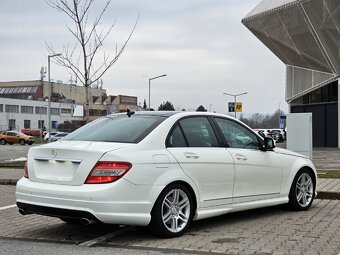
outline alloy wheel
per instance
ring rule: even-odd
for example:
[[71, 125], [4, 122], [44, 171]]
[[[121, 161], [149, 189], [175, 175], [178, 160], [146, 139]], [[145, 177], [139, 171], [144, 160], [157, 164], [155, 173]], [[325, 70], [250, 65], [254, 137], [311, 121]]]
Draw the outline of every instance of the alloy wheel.
[[183, 230], [188, 223], [190, 215], [190, 201], [187, 195], [183, 190], [179, 189], [172, 189], [165, 197], [162, 203], [161, 212], [162, 219], [163, 223], [168, 230], [173, 233], [177, 233]]
[[313, 195], [314, 187], [313, 181], [310, 175], [306, 173], [302, 173], [298, 179], [296, 185], [296, 193], [295, 191], [297, 201], [301, 207], [306, 207], [311, 203], [313, 199]]

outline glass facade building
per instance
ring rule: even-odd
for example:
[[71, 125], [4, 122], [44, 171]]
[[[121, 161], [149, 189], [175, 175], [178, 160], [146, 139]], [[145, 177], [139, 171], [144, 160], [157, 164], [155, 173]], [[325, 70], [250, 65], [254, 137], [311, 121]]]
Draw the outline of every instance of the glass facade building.
[[339, 147], [339, 128], [338, 83], [340, 72], [340, 0], [263, 0], [242, 20], [243, 24], [286, 65], [286, 100], [290, 106], [291, 112], [313, 112], [313, 139], [314, 147]]

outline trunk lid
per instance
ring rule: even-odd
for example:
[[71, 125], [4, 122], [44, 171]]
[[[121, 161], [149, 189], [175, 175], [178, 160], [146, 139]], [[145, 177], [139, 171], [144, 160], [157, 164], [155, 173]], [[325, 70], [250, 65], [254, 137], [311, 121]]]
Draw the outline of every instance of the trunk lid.
[[84, 141], [60, 141], [29, 149], [28, 157], [28, 163], [29, 179], [34, 182], [38, 182], [67, 185], [83, 185], [90, 172], [96, 164], [106, 152], [120, 149], [131, 146], [134, 144], [120, 143], [94, 142]]

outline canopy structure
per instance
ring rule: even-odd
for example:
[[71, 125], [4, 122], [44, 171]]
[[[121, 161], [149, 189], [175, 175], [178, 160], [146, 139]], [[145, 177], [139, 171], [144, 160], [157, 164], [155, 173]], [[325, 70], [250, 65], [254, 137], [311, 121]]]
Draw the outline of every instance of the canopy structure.
[[279, 58], [287, 65], [286, 94], [286, 100], [289, 102], [310, 92], [328, 84], [339, 77], [340, 71], [340, 0], [264, 0], [242, 20], [243, 24], [263, 43]]

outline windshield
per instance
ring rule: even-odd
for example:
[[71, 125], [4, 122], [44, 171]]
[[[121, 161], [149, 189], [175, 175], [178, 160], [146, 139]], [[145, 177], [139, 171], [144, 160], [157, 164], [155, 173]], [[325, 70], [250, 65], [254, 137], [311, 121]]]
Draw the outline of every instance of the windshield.
[[132, 115], [130, 118], [126, 115], [120, 115], [113, 115], [101, 118], [88, 124], [65, 137], [63, 140], [93, 141], [108, 142], [134, 143], [138, 143], [143, 139], [156, 127], [167, 117], [160, 116]]

